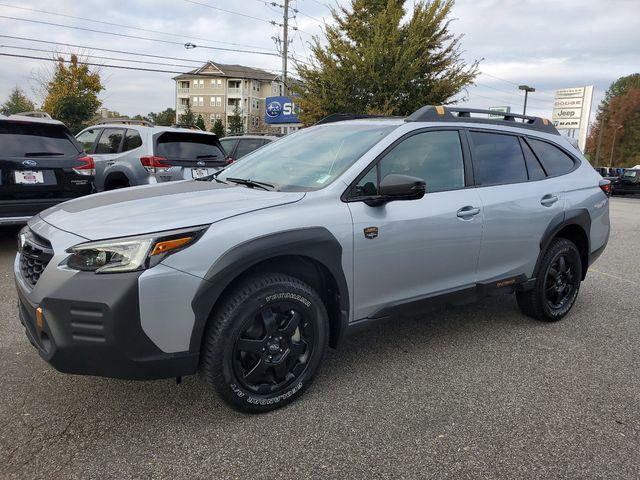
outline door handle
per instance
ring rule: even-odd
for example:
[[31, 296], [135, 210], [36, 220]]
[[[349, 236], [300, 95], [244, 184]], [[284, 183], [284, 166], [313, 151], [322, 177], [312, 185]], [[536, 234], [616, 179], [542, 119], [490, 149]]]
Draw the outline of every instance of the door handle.
[[540, 202], [543, 206], [548, 207], [552, 206], [554, 204], [559, 200], [557, 196], [552, 194], [548, 194], [544, 196], [543, 196]]
[[474, 216], [479, 214], [480, 212], [480, 208], [475, 207], [471, 206], [467, 206], [460, 208], [457, 212], [457, 217], [465, 219], [467, 219]]

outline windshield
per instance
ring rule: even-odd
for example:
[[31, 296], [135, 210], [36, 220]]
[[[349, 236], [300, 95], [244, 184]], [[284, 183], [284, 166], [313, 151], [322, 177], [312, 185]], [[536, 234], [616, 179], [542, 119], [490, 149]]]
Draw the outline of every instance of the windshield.
[[628, 178], [635, 178], [638, 172], [634, 170], [630, 170], [632, 171], [626, 171], [623, 175], [623, 177]]
[[37, 123], [0, 122], [0, 153], [7, 157], [45, 157], [49, 156], [76, 157], [79, 152], [63, 126]]
[[223, 170], [217, 177], [222, 180], [229, 178], [250, 180], [275, 185], [278, 190], [289, 191], [306, 191], [320, 189], [331, 183], [374, 145], [397, 127], [387, 125], [330, 124], [305, 129], [263, 147]]
[[211, 135], [197, 134], [184, 132], [164, 132], [157, 138], [156, 154], [170, 159], [185, 160], [203, 159], [217, 157], [222, 159], [223, 155], [218, 145], [217, 137]]

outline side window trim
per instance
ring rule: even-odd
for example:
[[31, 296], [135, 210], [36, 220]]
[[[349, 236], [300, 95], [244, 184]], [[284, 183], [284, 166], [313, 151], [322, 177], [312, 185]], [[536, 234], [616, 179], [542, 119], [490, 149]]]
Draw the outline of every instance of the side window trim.
[[[525, 164], [529, 181], [538, 181], [543, 180], [549, 177], [549, 174], [540, 160], [529, 144], [526, 140], [524, 136], [519, 136], [520, 145], [523, 152], [523, 155], [525, 159]], [[544, 173], [546, 178], [537, 180], [531, 178], [531, 173], [529, 170], [529, 165], [527, 161], [527, 155], [525, 152], [525, 145], [529, 150], [529, 151]]]
[[466, 135], [463, 128], [448, 126], [443, 126], [439, 127], [427, 127], [414, 130], [408, 132], [396, 140], [390, 145], [365, 167], [360, 173], [348, 186], [341, 196], [342, 202], [349, 202], [362, 201], [366, 196], [354, 196], [355, 187], [362, 178], [368, 174], [371, 169], [375, 166], [376, 170], [377, 182], [376, 186], [379, 190], [380, 179], [380, 163], [391, 150], [404, 141], [413, 136], [423, 133], [439, 131], [454, 131], [458, 133], [463, 157], [463, 163], [465, 171], [465, 186], [456, 190], [460, 190], [474, 187], [473, 180], [473, 175], [468, 176], [468, 172], [471, 162], [469, 149], [465, 142]]

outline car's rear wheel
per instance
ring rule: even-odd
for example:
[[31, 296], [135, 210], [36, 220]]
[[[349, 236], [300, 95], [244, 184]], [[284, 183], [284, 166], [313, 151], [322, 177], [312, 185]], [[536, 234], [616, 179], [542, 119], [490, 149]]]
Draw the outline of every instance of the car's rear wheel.
[[582, 277], [582, 265], [580, 255], [574, 243], [564, 238], [556, 238], [551, 244], [545, 253], [538, 269], [535, 285], [531, 290], [516, 293], [518, 304], [523, 313], [535, 319], [551, 322], [560, 320], [570, 311], [577, 297]]
[[328, 316], [322, 301], [317, 293], [305, 283], [291, 276], [275, 273], [269, 273], [248, 277], [229, 293], [215, 311], [206, 332], [202, 352], [201, 371], [204, 377], [232, 407], [245, 412], [264, 412], [286, 405], [302, 394], [310, 385], [323, 359], [328, 343]]

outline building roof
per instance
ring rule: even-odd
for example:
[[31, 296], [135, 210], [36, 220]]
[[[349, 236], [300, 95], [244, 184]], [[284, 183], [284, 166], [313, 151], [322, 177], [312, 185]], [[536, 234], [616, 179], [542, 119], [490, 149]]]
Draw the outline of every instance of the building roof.
[[264, 70], [256, 68], [238, 65], [214, 63], [213, 61], [209, 61], [199, 68], [177, 76], [172, 78], [175, 80], [190, 79], [195, 76], [202, 77], [216, 77], [223, 76], [231, 78], [251, 79], [265, 81], [272, 81], [280, 79], [280, 75], [268, 72]]

